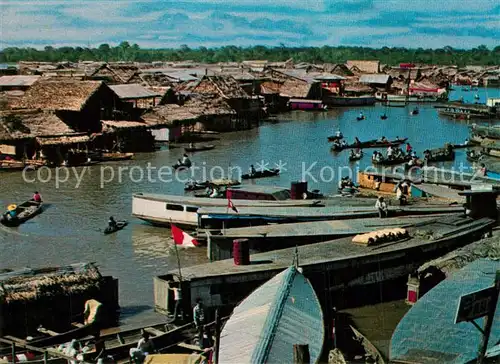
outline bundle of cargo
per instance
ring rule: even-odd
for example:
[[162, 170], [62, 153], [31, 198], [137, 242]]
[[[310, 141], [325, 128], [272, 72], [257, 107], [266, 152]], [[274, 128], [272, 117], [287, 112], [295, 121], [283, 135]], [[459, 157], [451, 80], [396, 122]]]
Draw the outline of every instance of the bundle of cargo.
[[409, 237], [409, 234], [407, 230], [402, 228], [388, 228], [390, 229], [385, 229], [363, 234], [359, 234], [355, 236], [352, 240], [353, 243], [365, 245], [367, 246], [379, 243], [390, 242], [396, 241], [402, 239]]

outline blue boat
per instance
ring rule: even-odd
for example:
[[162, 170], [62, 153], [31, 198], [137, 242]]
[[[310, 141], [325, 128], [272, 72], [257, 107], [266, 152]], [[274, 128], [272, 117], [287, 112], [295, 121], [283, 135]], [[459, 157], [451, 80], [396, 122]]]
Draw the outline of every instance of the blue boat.
[[220, 336], [220, 346], [218, 362], [222, 364], [227, 363], [293, 363], [293, 344], [305, 344], [309, 345], [310, 363], [318, 363], [323, 349], [325, 333], [323, 312], [317, 296], [309, 280], [293, 265], [259, 287], [237, 306], [224, 326]]
[[[500, 269], [500, 261], [481, 259], [473, 262], [451, 275], [451, 277], [443, 281], [418, 300], [398, 325], [391, 339], [390, 354], [391, 362], [420, 363], [468, 363], [477, 359], [479, 345], [482, 339], [482, 334], [470, 322], [461, 322], [455, 325], [455, 318], [460, 297], [467, 294], [490, 287], [494, 284], [495, 272]], [[487, 355], [500, 357], [500, 301], [498, 301], [490, 338]], [[421, 361], [424, 357], [428, 361]]]

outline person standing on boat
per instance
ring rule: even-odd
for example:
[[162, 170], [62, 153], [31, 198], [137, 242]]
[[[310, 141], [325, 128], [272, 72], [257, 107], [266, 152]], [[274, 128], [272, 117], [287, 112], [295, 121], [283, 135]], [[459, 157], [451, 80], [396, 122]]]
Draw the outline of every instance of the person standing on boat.
[[364, 119], [364, 116], [362, 110], [359, 115], [359, 119]]
[[337, 129], [336, 134], [335, 134], [338, 139], [344, 138], [343, 137], [343, 135], [339, 129]]
[[191, 165], [191, 163], [190, 159], [189, 159], [187, 154], [184, 154], [182, 160], [181, 159], [181, 164], [185, 166]]
[[110, 216], [109, 219], [108, 224], [109, 228], [114, 230], [115, 228], [116, 230], [117, 224], [115, 220], [114, 220], [113, 216]]
[[41, 195], [40, 195], [38, 191], [35, 191], [32, 199], [34, 202], [41, 203], [42, 201]]
[[193, 320], [198, 332], [198, 333], [199, 344], [201, 348], [203, 344], [203, 336], [205, 321], [205, 312], [203, 304], [201, 298], [197, 298], [195, 307], [193, 309]]
[[407, 155], [411, 155], [413, 149], [410, 143], [408, 143], [410, 142], [406, 143], [406, 151]]
[[180, 285], [180, 283], [174, 283], [177, 285], [172, 287], [168, 286], [168, 289], [173, 290], [174, 296], [175, 305], [174, 310], [174, 316], [175, 320], [179, 315], [182, 319], [184, 316], [182, 310], [181, 304], [182, 298], [182, 293]]
[[387, 159], [391, 159], [393, 155], [393, 150], [392, 146], [389, 146], [387, 149]]
[[388, 213], [388, 210], [387, 205], [384, 200], [384, 197], [380, 196], [377, 200], [375, 207], [378, 211], [380, 219], [381, 218], [383, 218], [387, 217]]
[[254, 169], [254, 165], [251, 165], [250, 168], [250, 175], [253, 176], [256, 172], [255, 167]]

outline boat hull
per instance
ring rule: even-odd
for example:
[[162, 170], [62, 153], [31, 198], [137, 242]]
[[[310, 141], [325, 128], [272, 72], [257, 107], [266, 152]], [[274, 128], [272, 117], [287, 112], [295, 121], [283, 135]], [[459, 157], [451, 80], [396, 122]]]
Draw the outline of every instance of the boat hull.
[[7, 214], [3, 214], [0, 218], [0, 223], [6, 226], [11, 227], [16, 227], [24, 223], [42, 212], [43, 203], [37, 203], [30, 200], [18, 205], [18, 210], [20, 210], [17, 215], [17, 218], [11, 219], [7, 218]]
[[244, 180], [253, 179], [272, 177], [279, 175], [280, 171], [277, 169], [271, 169], [273, 170], [257, 171], [252, 175], [250, 174], [244, 174], [240, 177]]
[[328, 106], [363, 106], [374, 105], [377, 99], [373, 96], [361, 96], [359, 97], [330, 97], [324, 100], [324, 104]]

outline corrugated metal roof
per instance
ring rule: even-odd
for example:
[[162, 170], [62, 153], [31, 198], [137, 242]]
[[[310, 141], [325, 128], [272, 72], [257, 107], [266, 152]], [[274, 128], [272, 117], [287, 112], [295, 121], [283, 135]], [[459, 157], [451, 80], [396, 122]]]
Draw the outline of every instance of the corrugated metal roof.
[[122, 84], [118, 85], [110, 85], [109, 87], [122, 99], [135, 99], [148, 98], [161, 97], [162, 95], [156, 92], [154, 92], [146, 88], [139, 84]]
[[311, 284], [295, 267], [290, 267], [267, 282], [257, 289], [235, 308], [231, 317], [226, 323], [221, 334], [219, 357], [219, 363], [288, 363], [293, 362], [293, 344], [309, 344], [311, 363], [317, 362], [321, 354], [324, 338], [324, 331], [323, 316], [320, 304]]
[[7, 76], [9, 75], [5, 76], [1, 76], [0, 79], [0, 87], [12, 86], [30, 86], [38, 80], [42, 76], [34, 75], [15, 75]]
[[389, 75], [381, 74], [369, 74], [367, 75], [362, 75], [359, 80], [360, 83], [365, 83], [372, 84], [370, 83], [379, 84], [386, 84], [389, 80], [390, 76]]
[[[456, 356], [447, 363], [464, 363], [472, 361], [477, 358], [479, 344], [482, 338], [481, 334], [471, 323], [465, 322], [455, 324], [455, 317], [459, 298], [463, 295], [492, 286], [494, 282], [496, 270], [500, 270], [500, 261], [481, 259], [468, 265], [438, 285], [421, 298], [411, 309], [401, 321], [394, 332], [391, 342], [390, 354], [391, 360], [407, 358], [412, 352], [421, 352], [437, 353]], [[497, 306], [489, 343], [490, 350], [500, 341], [500, 300]]]

